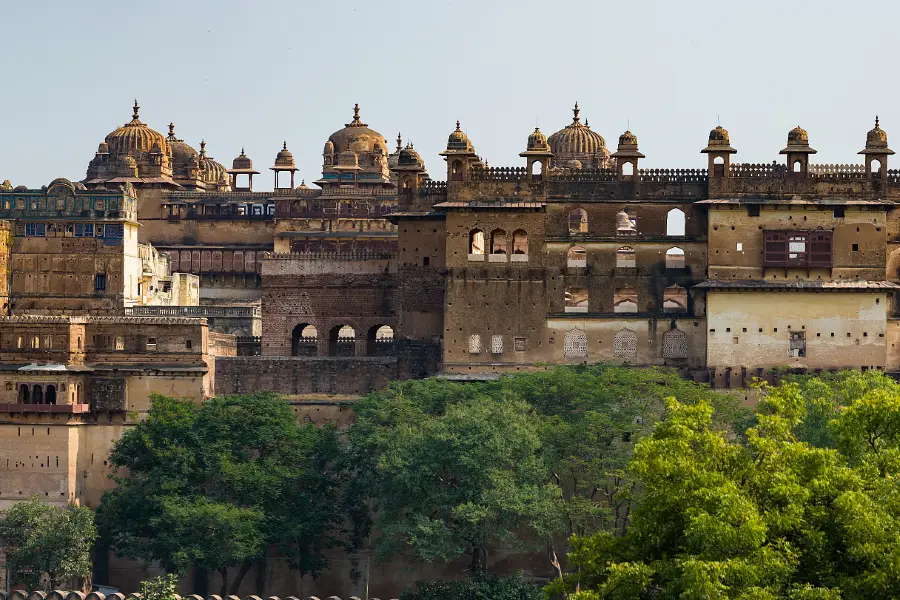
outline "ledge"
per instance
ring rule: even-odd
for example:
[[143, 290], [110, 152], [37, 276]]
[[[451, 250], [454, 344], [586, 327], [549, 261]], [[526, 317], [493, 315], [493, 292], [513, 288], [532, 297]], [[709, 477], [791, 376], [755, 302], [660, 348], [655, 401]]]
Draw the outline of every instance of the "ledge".
[[81, 414], [90, 412], [90, 404], [78, 404], [70, 405], [64, 404], [60, 405], [38, 404], [0, 403], [0, 412], [15, 413], [28, 413], [32, 412], [43, 413], [62, 413]]

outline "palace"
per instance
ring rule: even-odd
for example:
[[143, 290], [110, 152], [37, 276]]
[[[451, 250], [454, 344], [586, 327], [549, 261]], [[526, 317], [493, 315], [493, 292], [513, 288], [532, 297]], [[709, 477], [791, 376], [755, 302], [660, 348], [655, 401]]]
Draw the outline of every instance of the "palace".
[[457, 122], [442, 153], [447, 175], [431, 180], [419, 152], [398, 138], [395, 149], [354, 110], [352, 119], [324, 143], [321, 175], [311, 187], [295, 181], [296, 163], [285, 142], [274, 154], [272, 191], [254, 190], [255, 163], [243, 148], [228, 168], [177, 137], [172, 123], [165, 136], [142, 122], [136, 102], [131, 120], [101, 141], [82, 182], [57, 179], [39, 190], [0, 185], [0, 452], [0, 506], [38, 493], [50, 502], [96, 505], [108, 485], [106, 458], [112, 444], [148, 407], [152, 392], [202, 399], [215, 395], [270, 389], [283, 394], [303, 420], [349, 422], [351, 400], [394, 379], [432, 376], [466, 380], [536, 369], [547, 363], [609, 362], [672, 366], [688, 377], [719, 387], [740, 387], [785, 368], [812, 372], [850, 368], [900, 372], [900, 318], [895, 300], [900, 286], [900, 171], [887, 169], [893, 152], [876, 118], [856, 165], [817, 165], [807, 132], [798, 126], [789, 132], [779, 161], [763, 164], [737, 163], [729, 131], [717, 126], [690, 151], [706, 155], [704, 169], [644, 169], [637, 136], [626, 130], [613, 148], [581, 118], [577, 104], [571, 122], [549, 137], [537, 129], [522, 138], [521, 165], [490, 168]]

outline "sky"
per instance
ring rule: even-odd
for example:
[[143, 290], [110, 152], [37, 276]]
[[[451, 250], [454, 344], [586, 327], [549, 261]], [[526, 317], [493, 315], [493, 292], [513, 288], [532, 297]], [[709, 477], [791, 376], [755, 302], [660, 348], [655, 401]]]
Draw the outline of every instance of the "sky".
[[1, 41], [3, 92], [0, 96], [0, 179], [37, 188], [58, 177], [82, 180], [88, 163], [106, 134], [130, 120], [133, 100], [139, 100], [141, 120], [163, 134], [174, 121], [177, 136], [197, 148], [205, 138], [208, 153], [227, 166], [243, 146], [260, 172], [254, 189], [272, 189], [271, 165], [284, 140], [297, 159], [300, 177], [312, 182], [321, 173], [321, 150], [329, 135], [351, 120], [353, 103], [360, 103], [362, 120], [384, 135], [393, 149], [398, 131], [419, 150], [433, 179], [446, 179], [445, 164], [439, 155], [458, 118], [479, 152], [493, 166], [525, 166], [519, 154], [537, 123], [547, 135], [570, 123], [574, 101], [614, 152], [618, 136], [629, 127], [638, 137], [646, 168], [704, 168], [707, 132], [718, 123], [729, 130], [738, 162], [772, 162], [786, 142], [787, 131], [798, 124], [808, 130], [817, 163], [860, 163], [866, 134], [879, 113], [883, 129], [900, 137], [900, 52], [895, 42], [900, 13], [899, 2], [838, 2], [830, 0], [757, 1], [441, 0], [144, 2], [55, 0], [51, 2], [7, 2], [3, 7]]

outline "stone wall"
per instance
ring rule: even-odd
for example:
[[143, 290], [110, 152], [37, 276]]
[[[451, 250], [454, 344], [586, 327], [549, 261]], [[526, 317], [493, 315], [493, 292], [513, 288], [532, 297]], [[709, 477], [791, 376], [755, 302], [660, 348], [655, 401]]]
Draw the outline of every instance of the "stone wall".
[[272, 391], [287, 395], [306, 394], [347, 394], [360, 395], [383, 387], [397, 377], [397, 357], [249, 357], [216, 357], [216, 370], [215, 390], [218, 395], [247, 393], [261, 391]]

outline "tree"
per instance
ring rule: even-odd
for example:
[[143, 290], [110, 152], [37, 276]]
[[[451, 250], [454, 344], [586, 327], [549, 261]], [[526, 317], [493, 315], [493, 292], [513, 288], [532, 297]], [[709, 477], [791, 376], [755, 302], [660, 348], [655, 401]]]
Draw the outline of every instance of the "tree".
[[643, 492], [627, 534], [617, 538], [606, 532], [573, 540], [569, 576], [549, 587], [551, 593], [581, 589], [580, 598], [781, 599], [886, 599], [900, 596], [900, 574], [895, 557], [900, 556], [900, 491], [895, 481], [900, 472], [896, 453], [900, 436], [900, 406], [896, 396], [877, 388], [851, 403], [831, 424], [844, 450], [818, 448], [798, 439], [794, 431], [803, 430], [807, 402], [798, 384], [791, 382], [776, 388], [764, 388], [756, 427], [748, 429], [746, 446], [711, 427], [712, 410], [704, 401], [691, 407], [669, 399], [669, 418], [657, 425], [653, 433], [638, 444], [629, 471], [642, 482]]
[[181, 573], [191, 566], [203, 573], [218, 572], [222, 579], [222, 594], [235, 593], [252, 566], [262, 563], [270, 546], [286, 559], [291, 568], [303, 574], [317, 575], [328, 563], [324, 551], [344, 542], [343, 488], [345, 484], [342, 447], [336, 431], [330, 427], [299, 426], [289, 406], [272, 393], [211, 399], [199, 406], [187, 401], [154, 395], [148, 417], [123, 435], [110, 455], [117, 486], [105, 494], [98, 515], [104, 537], [116, 552], [129, 558], [157, 563], [169, 573]]
[[150, 580], [140, 582], [140, 594], [141, 600], [177, 600], [180, 598], [177, 593], [177, 577], [171, 573], [164, 576], [159, 576]]
[[0, 546], [6, 555], [6, 564], [11, 583], [37, 589], [45, 580], [51, 590], [79, 578], [84, 579], [89, 578], [92, 570], [91, 553], [97, 534], [93, 512], [89, 509], [72, 505], [62, 509], [43, 504], [36, 498], [17, 503], [0, 513]]

